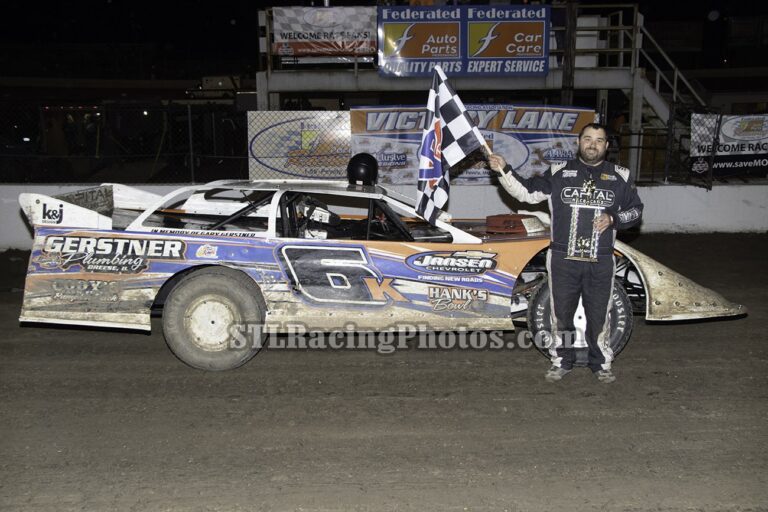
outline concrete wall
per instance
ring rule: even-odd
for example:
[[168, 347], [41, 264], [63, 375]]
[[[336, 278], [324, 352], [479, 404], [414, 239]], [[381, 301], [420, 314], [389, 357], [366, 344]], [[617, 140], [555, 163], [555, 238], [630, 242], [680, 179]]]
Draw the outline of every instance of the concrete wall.
[[[712, 191], [697, 187], [677, 185], [664, 185], [639, 187], [639, 193], [645, 205], [644, 220], [641, 228], [642, 232], [768, 232], [768, 185], [748, 184], [716, 184]], [[31, 242], [31, 231], [16, 201], [21, 192], [31, 192], [53, 195], [80, 189], [86, 186], [56, 185], [0, 185], [0, 251], [10, 248], [29, 249]], [[545, 205], [521, 205], [507, 196], [499, 186], [453, 186], [451, 192], [450, 213], [457, 218], [476, 218], [517, 209], [545, 211]], [[174, 189], [179, 185], [152, 186], [138, 186], [151, 192], [163, 194]], [[391, 188], [405, 195], [415, 197], [415, 187], [400, 186]]]

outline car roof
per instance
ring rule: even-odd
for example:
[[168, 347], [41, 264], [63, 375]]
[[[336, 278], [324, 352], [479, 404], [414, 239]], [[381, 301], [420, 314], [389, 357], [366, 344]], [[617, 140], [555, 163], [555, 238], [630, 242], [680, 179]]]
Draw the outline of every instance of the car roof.
[[241, 190], [285, 190], [316, 193], [361, 195], [379, 195], [393, 198], [407, 204], [414, 205], [414, 199], [378, 185], [370, 185], [354, 184], [341, 180], [292, 179], [287, 180], [224, 180], [207, 183], [204, 188], [235, 188]]

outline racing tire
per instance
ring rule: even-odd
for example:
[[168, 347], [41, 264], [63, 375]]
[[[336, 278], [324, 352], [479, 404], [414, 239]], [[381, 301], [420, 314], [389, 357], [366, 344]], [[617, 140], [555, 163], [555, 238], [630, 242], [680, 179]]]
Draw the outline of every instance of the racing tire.
[[206, 371], [220, 371], [234, 369], [248, 362], [261, 348], [263, 339], [262, 328], [266, 309], [264, 300], [257, 285], [246, 275], [238, 271], [222, 267], [207, 267], [193, 272], [186, 276], [174, 287], [165, 303], [163, 314], [163, 332], [167, 344], [176, 357], [189, 366]]
[[[609, 343], [615, 359], [625, 347], [630, 339], [633, 326], [633, 313], [632, 304], [627, 294], [619, 282], [614, 281], [611, 299], [612, 303], [609, 312], [611, 333]], [[551, 327], [551, 315], [550, 291], [547, 278], [540, 284], [531, 295], [527, 314], [528, 328], [533, 340], [548, 340]], [[588, 348], [576, 348], [575, 366], [587, 366], [588, 358]], [[541, 354], [550, 359], [547, 345], [534, 342], [534, 345]], [[579, 309], [576, 314], [584, 314]]]

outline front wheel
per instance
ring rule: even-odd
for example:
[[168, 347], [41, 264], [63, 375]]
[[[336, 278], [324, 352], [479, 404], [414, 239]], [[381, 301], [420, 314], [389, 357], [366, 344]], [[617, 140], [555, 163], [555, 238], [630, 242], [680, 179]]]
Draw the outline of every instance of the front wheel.
[[[620, 283], [614, 281], [609, 312], [610, 335], [609, 344], [615, 357], [624, 349], [630, 338], [633, 326], [633, 314], [632, 303]], [[530, 298], [527, 315], [528, 328], [534, 340], [549, 340], [549, 333], [551, 329], [551, 311], [550, 292], [547, 278], [539, 285]], [[588, 361], [586, 344], [583, 340], [576, 343], [576, 366], [586, 366]], [[574, 317], [574, 325], [581, 328], [582, 332], [586, 323], [582, 306], [580, 302]], [[545, 357], [549, 358], [548, 346], [541, 343], [533, 343], [536, 347]]]
[[265, 308], [264, 301], [256, 284], [245, 274], [226, 268], [207, 267], [196, 271], [183, 278], [171, 292], [165, 304], [163, 314], [163, 329], [166, 342], [173, 353], [187, 365], [203, 370], [218, 371], [237, 368], [252, 358], [259, 350], [262, 344], [262, 330]]

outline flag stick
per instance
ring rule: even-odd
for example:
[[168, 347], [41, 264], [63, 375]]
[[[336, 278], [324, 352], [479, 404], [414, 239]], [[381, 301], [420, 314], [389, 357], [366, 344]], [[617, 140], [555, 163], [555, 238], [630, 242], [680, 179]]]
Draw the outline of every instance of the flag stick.
[[481, 145], [481, 149], [484, 157], [492, 171], [494, 171], [498, 172], [490, 166], [490, 158], [493, 154], [492, 150], [490, 148], [485, 140], [483, 140], [483, 144]]

